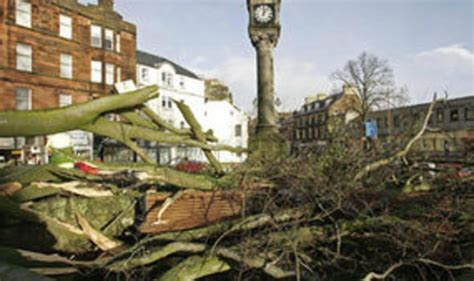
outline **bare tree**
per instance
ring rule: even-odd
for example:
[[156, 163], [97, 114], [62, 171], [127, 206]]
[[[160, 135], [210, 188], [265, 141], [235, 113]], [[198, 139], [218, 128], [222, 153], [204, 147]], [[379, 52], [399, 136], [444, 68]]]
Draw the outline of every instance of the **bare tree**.
[[406, 92], [406, 88], [399, 88], [395, 86], [393, 70], [389, 65], [387, 60], [381, 59], [376, 56], [363, 52], [357, 59], [348, 61], [344, 68], [333, 73], [333, 78], [337, 80], [341, 81], [345, 84], [353, 86], [360, 98], [360, 104], [353, 109], [359, 113], [363, 120], [366, 120], [368, 113], [372, 110], [377, 109], [388, 108], [401, 105], [407, 102], [408, 98]]

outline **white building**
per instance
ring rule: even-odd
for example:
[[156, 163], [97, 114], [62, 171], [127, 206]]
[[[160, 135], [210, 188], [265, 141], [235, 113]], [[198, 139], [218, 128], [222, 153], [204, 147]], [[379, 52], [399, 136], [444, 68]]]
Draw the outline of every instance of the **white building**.
[[[159, 98], [149, 101], [148, 105], [159, 115], [177, 128], [189, 128], [182, 115], [171, 100], [181, 101], [189, 106], [204, 130], [212, 130], [220, 143], [226, 145], [247, 147], [248, 136], [247, 129], [248, 119], [247, 115], [228, 101], [207, 101], [205, 94], [205, 81], [192, 72], [164, 58], [144, 52], [137, 51], [137, 82], [139, 87], [156, 84], [160, 87], [160, 94]], [[191, 147], [171, 146], [160, 143], [158, 151], [152, 143], [147, 152], [162, 164], [174, 164], [185, 159], [197, 161], [206, 161], [201, 149]], [[244, 161], [246, 156], [227, 152], [215, 152], [217, 159], [223, 163], [234, 163]]]

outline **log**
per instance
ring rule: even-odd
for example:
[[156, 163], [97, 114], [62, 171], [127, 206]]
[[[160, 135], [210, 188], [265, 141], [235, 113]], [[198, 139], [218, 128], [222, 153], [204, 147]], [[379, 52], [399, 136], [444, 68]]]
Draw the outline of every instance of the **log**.
[[215, 256], [211, 257], [191, 256], [186, 259], [182, 262], [168, 271], [163, 275], [159, 279], [159, 281], [187, 281], [196, 280], [200, 278], [227, 271], [231, 268], [229, 265]]
[[60, 184], [48, 183], [41, 183], [43, 182], [34, 183], [30, 186], [40, 188], [52, 188], [61, 190], [85, 197], [90, 198], [107, 197], [114, 196], [113, 192], [109, 190], [100, 190], [101, 186], [100, 185], [85, 183], [84, 182], [72, 181], [73, 182], [68, 182]]
[[91, 123], [102, 114], [116, 110], [137, 106], [145, 102], [158, 96], [158, 86], [150, 86], [130, 93], [119, 95], [113, 95], [87, 102], [64, 107], [44, 110], [18, 111], [6, 111], [0, 112], [0, 137], [30, 137], [48, 135], [80, 129], [87, 124]]
[[280, 279], [293, 277], [297, 274], [293, 271], [287, 271], [277, 266], [273, 262], [268, 262], [263, 258], [256, 256], [249, 256], [240, 254], [237, 249], [232, 248], [222, 248], [218, 249], [216, 253], [220, 256], [237, 262], [245, 265], [251, 268], [257, 269], [261, 269], [268, 275], [276, 279]]
[[114, 240], [108, 237], [99, 231], [95, 229], [88, 223], [86, 219], [84, 219], [80, 213], [76, 211], [75, 215], [79, 224], [84, 232], [95, 245], [99, 247], [102, 251], [110, 251], [114, 249], [118, 248], [124, 244], [116, 240]]
[[137, 267], [144, 266], [154, 263], [173, 254], [178, 253], [198, 253], [203, 252], [206, 248], [205, 244], [191, 243], [174, 242], [167, 245], [161, 248], [148, 249], [142, 254], [138, 255], [126, 256], [119, 260], [114, 260], [110, 263], [106, 265], [106, 269], [116, 272], [124, 271], [132, 269]]
[[28, 209], [23, 209], [12, 201], [4, 197], [0, 197], [0, 213], [5, 217], [18, 219], [23, 223], [30, 223], [44, 227], [44, 231], [46, 231], [56, 239], [55, 243], [52, 247], [56, 250], [71, 253], [79, 253], [90, 248], [91, 245], [87, 237], [82, 231], [71, 225], [66, 224], [35, 211]]
[[21, 183], [17, 182], [11, 182], [13, 183], [9, 183], [0, 185], [0, 196], [7, 196], [7, 197], [11, 196], [18, 191], [21, 190], [22, 186]]
[[141, 181], [149, 183], [167, 184], [186, 189], [191, 189], [206, 190], [208, 191], [213, 190], [219, 187], [219, 182], [215, 179], [205, 175], [191, 174], [173, 169], [165, 167], [155, 167], [157, 168], [148, 169], [134, 172], [135, 176]]

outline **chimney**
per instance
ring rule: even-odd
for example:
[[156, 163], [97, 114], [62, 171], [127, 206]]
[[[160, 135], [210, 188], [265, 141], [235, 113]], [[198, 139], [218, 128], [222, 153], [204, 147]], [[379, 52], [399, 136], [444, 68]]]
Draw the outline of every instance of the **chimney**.
[[107, 9], [113, 9], [114, 5], [114, 0], [99, 0], [98, 2], [99, 6]]
[[343, 94], [346, 95], [356, 95], [358, 94], [357, 89], [355, 86], [349, 84], [345, 84], [343, 87]]

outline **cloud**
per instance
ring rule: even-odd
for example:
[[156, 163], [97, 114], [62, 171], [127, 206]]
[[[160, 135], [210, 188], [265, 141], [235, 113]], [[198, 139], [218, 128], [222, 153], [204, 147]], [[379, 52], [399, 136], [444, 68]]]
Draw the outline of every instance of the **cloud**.
[[439, 48], [428, 51], [421, 52], [416, 55], [416, 59], [420, 62], [433, 62], [431, 65], [435, 67], [440, 67], [459, 68], [462, 70], [472, 69], [474, 66], [474, 53], [458, 44]]
[[474, 52], [460, 45], [456, 44], [425, 51], [418, 53], [404, 61], [402, 61], [396, 71], [399, 82], [407, 85], [410, 91], [412, 102], [425, 102], [430, 100], [434, 92], [442, 92], [446, 90], [451, 97], [456, 97], [474, 94]]
[[[395, 61], [394, 68], [398, 86], [408, 86], [411, 103], [429, 102], [435, 92], [442, 93], [447, 90], [451, 98], [474, 94], [474, 52], [460, 45], [451, 45], [420, 52]], [[292, 57], [281, 57], [275, 56], [275, 92], [282, 102], [281, 110], [292, 110], [302, 106], [305, 97], [321, 92], [330, 93], [335, 87], [334, 82], [328, 77], [329, 73], [325, 73], [314, 63]], [[230, 87], [236, 104], [248, 112], [254, 114], [253, 102], [257, 95], [256, 64], [254, 57], [238, 56], [228, 56], [227, 58], [217, 62], [208, 58], [199, 57], [189, 65], [191, 69], [207, 78], [217, 78]]]
[[[292, 110], [298, 108], [303, 102], [304, 97], [320, 92], [329, 92], [332, 87], [332, 85], [328, 77], [319, 73], [317, 67], [313, 64], [302, 60], [298, 60], [287, 58], [275, 58], [275, 88], [276, 96], [283, 102], [279, 110]], [[215, 67], [207, 69], [198, 64], [190, 67], [197, 73], [201, 73], [207, 78], [217, 78], [230, 87], [232, 93], [236, 104], [249, 113], [254, 113], [253, 102], [257, 96], [257, 82], [256, 63], [254, 57], [229, 57], [216, 65]]]

